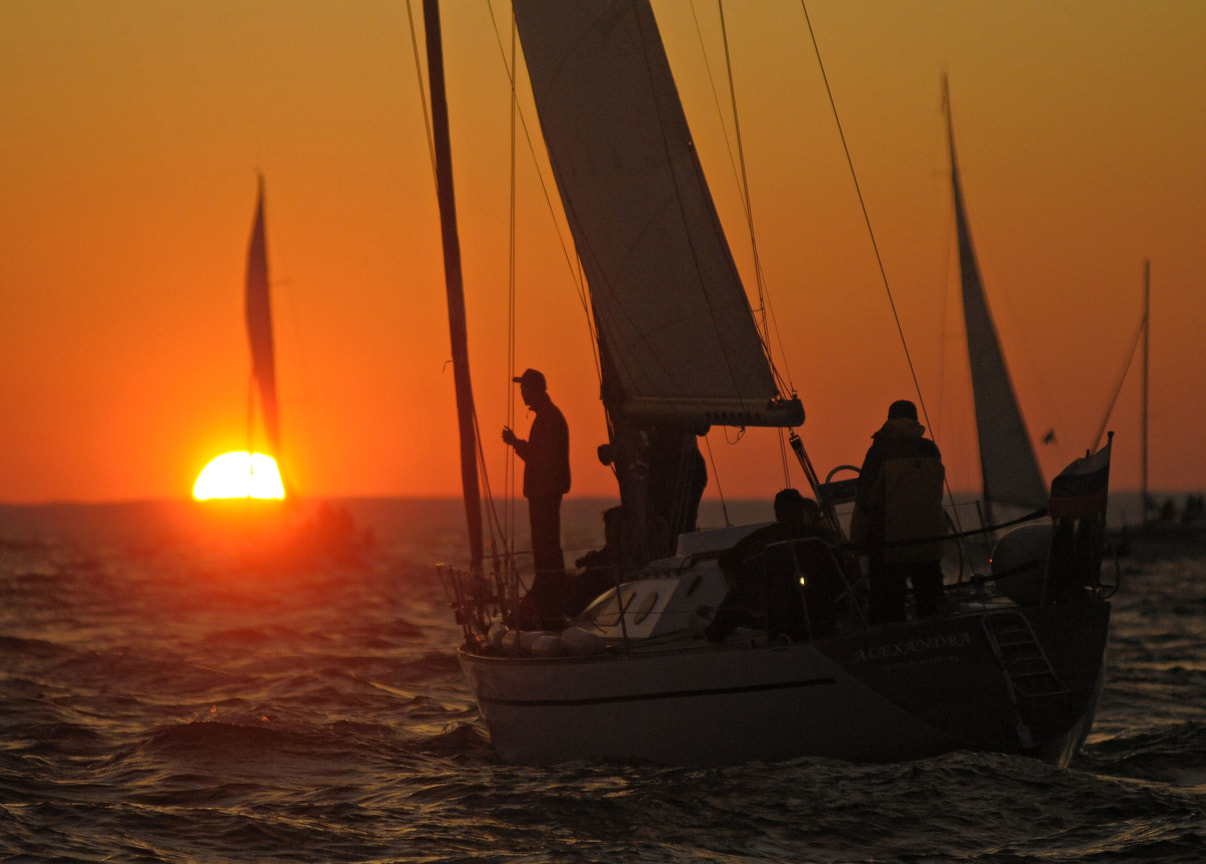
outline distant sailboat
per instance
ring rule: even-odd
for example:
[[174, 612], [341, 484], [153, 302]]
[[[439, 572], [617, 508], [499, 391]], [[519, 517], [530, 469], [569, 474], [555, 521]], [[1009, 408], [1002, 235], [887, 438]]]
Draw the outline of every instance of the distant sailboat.
[[1007, 504], [1033, 511], [1047, 507], [1048, 494], [1008, 370], [985, 294], [979, 266], [975, 253], [957, 164], [948, 86], [944, 80], [944, 98], [962, 290], [962, 299], [978, 436], [985, 521], [991, 526], [993, 504]]
[[[330, 565], [363, 565], [363, 555], [371, 548], [371, 532], [359, 532], [347, 507], [323, 501], [306, 511], [286, 482], [282, 464], [280, 407], [276, 384], [276, 351], [269, 279], [267, 234], [264, 217], [264, 178], [259, 176], [256, 209], [247, 248], [244, 305], [248, 343], [251, 349], [251, 377], [247, 395], [247, 452], [223, 456], [246, 456], [242, 470], [251, 474], [243, 479], [251, 494], [233, 495], [239, 502], [233, 511], [223, 507], [233, 523], [226, 526], [228, 539], [233, 537], [243, 566], [269, 570]], [[262, 423], [267, 453], [256, 453], [257, 415]]]
[[248, 452], [253, 452], [256, 394], [259, 404], [270, 456], [277, 462], [278, 471], [281, 466], [280, 427], [277, 392], [275, 355], [267, 254], [264, 208], [264, 181], [261, 175], [258, 181], [257, 204], [247, 256], [245, 287], [245, 314], [252, 361], [248, 411]]
[[1144, 558], [1200, 554], [1206, 547], [1206, 498], [1200, 494], [1186, 494], [1184, 508], [1178, 512], [1172, 498], [1166, 498], [1163, 504], [1158, 506], [1151, 495], [1149, 487], [1149, 406], [1151, 275], [1150, 261], [1145, 259], [1143, 267], [1143, 310], [1139, 328], [1123, 371], [1097, 435], [1099, 441], [1118, 400], [1123, 383], [1134, 361], [1134, 355], [1141, 343], [1140, 464], [1140, 523], [1134, 527], [1124, 524], [1114, 535], [1114, 549], [1120, 556], [1133, 555]]
[[[245, 319], [251, 356], [251, 364], [247, 405], [246, 450], [225, 453], [207, 464], [194, 486], [193, 495], [200, 500], [227, 499], [244, 499], [267, 500], [284, 498], [286, 494], [280, 467], [280, 430], [264, 210], [264, 180], [260, 175], [253, 225], [247, 251], [244, 290]], [[267, 442], [267, 453], [256, 452], [257, 402]]]

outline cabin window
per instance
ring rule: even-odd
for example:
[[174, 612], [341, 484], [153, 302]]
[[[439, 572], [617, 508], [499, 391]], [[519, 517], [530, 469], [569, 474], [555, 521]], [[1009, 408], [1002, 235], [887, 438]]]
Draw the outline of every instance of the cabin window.
[[615, 626], [619, 621], [618, 605], [615, 593], [611, 592], [599, 601], [592, 609], [592, 616], [596, 624], [601, 627], [608, 627]]
[[[613, 589], [592, 604], [583, 616], [592, 619], [597, 627], [604, 628], [618, 626], [620, 619], [620, 608], [617, 598], [617, 592]], [[623, 591], [622, 595], [625, 608], [631, 603], [635, 592], [631, 588]]]
[[634, 624], [641, 624], [649, 615], [656, 605], [659, 595], [656, 591], [647, 594], [642, 598], [634, 612]]

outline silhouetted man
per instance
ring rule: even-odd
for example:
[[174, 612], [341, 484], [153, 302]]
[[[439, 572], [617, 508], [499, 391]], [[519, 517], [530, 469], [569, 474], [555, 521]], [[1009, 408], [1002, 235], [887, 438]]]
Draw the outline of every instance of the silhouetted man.
[[[528, 440], [518, 439], [509, 427], [503, 427], [502, 438], [524, 462], [523, 495], [529, 500], [529, 516], [535, 575], [527, 606], [536, 619], [526, 622], [543, 627], [554, 626], [562, 614], [565, 566], [560, 534], [560, 508], [563, 495], [570, 490], [569, 439], [568, 427], [563, 414], [549, 398], [544, 374], [528, 368], [522, 375], [512, 380], [519, 383], [522, 400], [535, 414]], [[521, 618], [526, 617], [521, 606]]]
[[918, 421], [916, 405], [905, 399], [891, 404], [885, 424], [875, 433], [861, 469], [850, 531], [851, 540], [869, 557], [870, 618], [873, 624], [905, 620], [908, 581], [913, 585], [916, 611], [919, 616], [933, 615], [941, 609], [944, 593], [940, 562], [946, 525], [942, 503], [945, 472], [939, 449], [933, 441], [923, 437], [925, 429]]

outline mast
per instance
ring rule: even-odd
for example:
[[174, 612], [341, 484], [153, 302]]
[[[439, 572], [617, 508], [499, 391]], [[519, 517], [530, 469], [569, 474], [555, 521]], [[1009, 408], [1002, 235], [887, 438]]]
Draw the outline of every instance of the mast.
[[1150, 259], [1144, 259], [1144, 301], [1142, 325], [1143, 339], [1142, 388], [1141, 429], [1141, 486], [1142, 520], [1146, 524], [1148, 508], [1148, 425], [1150, 322]]
[[474, 404], [468, 358], [466, 312], [456, 215], [438, 0], [423, 0], [435, 160], [436, 179], [441, 225], [447, 298], [460, 443], [462, 485], [471, 554], [471, 566], [474, 573], [480, 573], [483, 559], [483, 536], [477, 461], [477, 445]]

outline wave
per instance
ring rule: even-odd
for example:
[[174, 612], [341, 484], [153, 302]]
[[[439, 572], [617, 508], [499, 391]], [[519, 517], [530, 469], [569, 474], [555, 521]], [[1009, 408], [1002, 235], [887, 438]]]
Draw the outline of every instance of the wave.
[[414, 750], [420, 753], [444, 757], [468, 755], [493, 760], [493, 752], [488, 735], [483, 727], [473, 721], [453, 724], [428, 737], [420, 735], [412, 740]]
[[208, 758], [241, 758], [249, 753], [260, 754], [310, 747], [312, 743], [305, 736], [286, 729], [264, 723], [246, 723], [215, 721], [201, 721], [166, 727], [153, 733], [146, 747], [149, 751], [170, 756], [202, 755]]
[[42, 638], [27, 638], [0, 634], [0, 653], [9, 657], [26, 657], [42, 659], [67, 656], [71, 656], [76, 653], [71, 649]]
[[1111, 738], [1086, 747], [1076, 765], [1094, 773], [1158, 782], [1181, 787], [1206, 787], [1206, 724], [1190, 721], [1156, 729], [1140, 731]]

